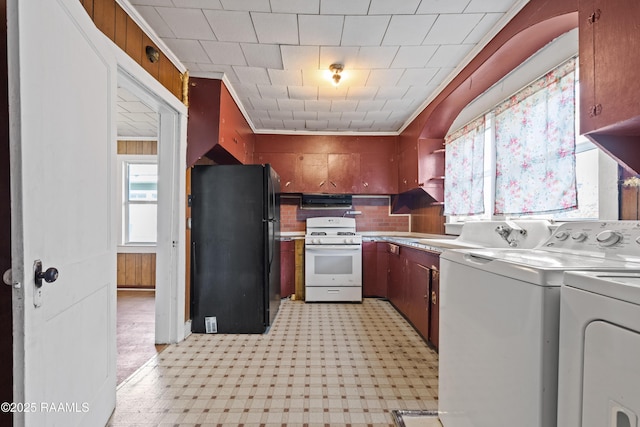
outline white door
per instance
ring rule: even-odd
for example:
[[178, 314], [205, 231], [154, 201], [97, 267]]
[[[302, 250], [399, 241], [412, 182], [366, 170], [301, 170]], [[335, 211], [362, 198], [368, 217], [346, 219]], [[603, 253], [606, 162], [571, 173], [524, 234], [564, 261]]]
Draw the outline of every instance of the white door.
[[[109, 56], [103, 36], [98, 33], [78, 0], [8, 0], [9, 77], [11, 138], [13, 311], [14, 315], [14, 376], [15, 426], [100, 426], [106, 423], [115, 405], [116, 370], [115, 318], [116, 302], [116, 239], [113, 203], [115, 150], [115, 111], [116, 75], [115, 58]], [[44, 268], [55, 267], [60, 271], [58, 279], [37, 289], [34, 283], [33, 266], [35, 260], [42, 260]]]

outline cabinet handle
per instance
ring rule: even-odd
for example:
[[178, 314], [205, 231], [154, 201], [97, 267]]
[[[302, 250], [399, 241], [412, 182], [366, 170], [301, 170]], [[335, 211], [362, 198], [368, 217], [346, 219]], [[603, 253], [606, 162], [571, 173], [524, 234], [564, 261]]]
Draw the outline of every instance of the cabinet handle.
[[331, 185], [333, 185], [333, 187], [337, 187], [337, 185], [332, 181], [330, 181]]
[[588, 22], [591, 24], [593, 24], [599, 20], [601, 15], [601, 11], [600, 9], [596, 9], [588, 18]]
[[419, 188], [420, 187], [424, 187], [425, 184], [423, 183], [418, 183]]
[[285, 183], [285, 187], [286, 187], [290, 186], [291, 182], [292, 181], [288, 181]]
[[435, 291], [432, 291], [431, 296], [431, 301], [433, 305], [437, 305], [437, 295]]
[[368, 182], [363, 182], [363, 185], [365, 188], [369, 186]]
[[592, 117], [599, 115], [602, 111], [602, 106], [601, 104], [597, 104], [595, 105], [590, 107], [589, 116]]
[[321, 181], [319, 185], [319, 187], [322, 187], [325, 183], [325, 181]]

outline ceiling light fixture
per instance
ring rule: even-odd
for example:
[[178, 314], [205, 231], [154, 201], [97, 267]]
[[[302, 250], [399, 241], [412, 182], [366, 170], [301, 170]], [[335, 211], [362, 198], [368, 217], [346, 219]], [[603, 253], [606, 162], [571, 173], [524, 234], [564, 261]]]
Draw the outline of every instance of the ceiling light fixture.
[[330, 65], [329, 69], [332, 73], [332, 78], [334, 86], [338, 86], [342, 77], [341, 74], [344, 68], [344, 65], [335, 63]]

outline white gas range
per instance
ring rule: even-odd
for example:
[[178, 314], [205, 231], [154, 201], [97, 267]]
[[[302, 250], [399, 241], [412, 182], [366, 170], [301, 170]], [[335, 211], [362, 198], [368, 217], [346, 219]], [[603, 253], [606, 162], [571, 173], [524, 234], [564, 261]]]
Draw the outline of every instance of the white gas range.
[[305, 302], [331, 301], [362, 302], [362, 236], [356, 233], [355, 219], [339, 217], [318, 217], [307, 219], [305, 241]]

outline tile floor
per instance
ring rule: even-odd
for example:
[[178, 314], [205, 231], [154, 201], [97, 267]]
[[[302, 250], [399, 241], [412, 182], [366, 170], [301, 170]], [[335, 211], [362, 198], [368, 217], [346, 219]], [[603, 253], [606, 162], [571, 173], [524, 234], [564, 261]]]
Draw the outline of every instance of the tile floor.
[[269, 333], [261, 335], [192, 335], [180, 344], [170, 345], [119, 386], [117, 393], [117, 407], [110, 421], [109, 426], [232, 426], [394, 426], [391, 410], [437, 410], [438, 357], [387, 301], [366, 298], [362, 304], [320, 303], [314, 304], [285, 300]]

